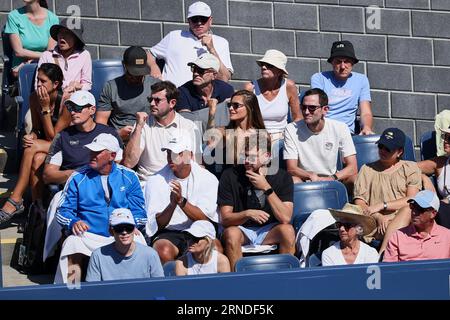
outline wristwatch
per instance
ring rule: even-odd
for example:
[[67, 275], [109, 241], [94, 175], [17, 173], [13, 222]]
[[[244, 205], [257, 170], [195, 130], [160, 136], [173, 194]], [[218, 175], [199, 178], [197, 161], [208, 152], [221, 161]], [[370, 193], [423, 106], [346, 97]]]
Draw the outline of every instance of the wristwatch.
[[187, 200], [184, 196], [181, 202], [181, 204], [179, 204], [180, 208], [184, 208], [186, 206]]
[[268, 196], [274, 192], [275, 191], [271, 188], [270, 188], [266, 190], [265, 189], [264, 193], [267, 197]]
[[43, 110], [41, 111], [41, 115], [46, 115], [51, 113], [50, 109], [46, 109], [48, 110]]
[[335, 174], [332, 175], [332, 176], [334, 180], [339, 180], [337, 175]]

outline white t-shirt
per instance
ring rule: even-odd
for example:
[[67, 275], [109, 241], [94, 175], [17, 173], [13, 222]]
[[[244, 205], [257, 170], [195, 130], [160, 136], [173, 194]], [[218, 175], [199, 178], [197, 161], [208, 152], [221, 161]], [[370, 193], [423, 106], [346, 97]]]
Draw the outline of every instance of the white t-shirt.
[[[201, 40], [197, 39], [189, 30], [176, 30], [169, 33], [157, 44], [150, 49], [151, 52], [156, 58], [165, 60], [165, 65], [162, 74], [163, 79], [174, 83], [178, 87], [191, 80], [192, 80], [192, 72], [187, 64], [196, 60], [201, 54], [208, 52], [207, 47], [202, 45]], [[233, 74], [233, 69], [230, 56], [229, 45], [227, 40], [219, 36], [213, 35], [212, 37], [214, 47], [225, 67]]]
[[217, 273], [218, 267], [218, 251], [213, 249], [212, 254], [210, 261], [204, 264], [199, 263], [195, 260], [190, 252], [187, 253], [188, 268], [188, 275], [210, 274], [212, 274]]
[[298, 159], [299, 165], [301, 169], [321, 175], [331, 175], [336, 173], [336, 166], [339, 153], [342, 159], [356, 153], [353, 141], [349, 130], [346, 124], [332, 119], [326, 119], [324, 127], [319, 133], [315, 134], [307, 127], [306, 123], [302, 120], [288, 124], [285, 131], [284, 152], [284, 159]]
[[[322, 266], [347, 265], [347, 264], [340, 248], [340, 242], [337, 242], [322, 252]], [[378, 252], [373, 248], [363, 242], [360, 241], [360, 246], [358, 254], [354, 262], [354, 264], [374, 263], [378, 263], [379, 259]]]
[[[191, 162], [191, 172], [189, 176], [184, 179], [180, 179], [175, 176], [169, 166], [166, 166], [156, 174], [148, 178], [145, 188], [145, 201], [148, 220], [146, 229], [147, 235], [152, 236], [158, 229], [156, 222], [156, 214], [163, 211], [169, 205], [171, 189], [169, 184], [171, 180], [179, 180], [182, 190], [182, 196], [191, 204], [196, 206], [210, 219], [215, 222], [218, 222], [217, 204], [218, 180], [214, 175], [194, 162]], [[170, 221], [165, 228], [169, 230], [177, 230], [181, 231], [190, 227], [193, 222], [178, 205], [174, 211]]]
[[184, 118], [177, 113], [176, 112], [174, 120], [169, 125], [165, 126], [158, 123], [153, 117], [149, 117], [148, 123], [143, 126], [141, 135], [140, 148], [142, 152], [137, 167], [137, 175], [141, 181], [146, 181], [148, 176], [152, 175], [163, 168], [167, 163], [167, 154], [165, 151], [161, 151], [161, 147], [167, 143], [171, 137], [184, 135], [188, 135], [192, 138], [191, 143], [194, 148], [193, 152], [196, 160], [201, 154], [201, 140], [200, 131], [193, 121]]

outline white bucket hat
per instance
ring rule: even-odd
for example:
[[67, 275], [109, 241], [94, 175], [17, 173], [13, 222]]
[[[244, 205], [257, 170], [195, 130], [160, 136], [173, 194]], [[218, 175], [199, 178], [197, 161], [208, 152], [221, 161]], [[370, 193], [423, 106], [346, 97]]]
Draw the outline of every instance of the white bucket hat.
[[263, 57], [259, 60], [256, 61], [259, 66], [261, 62], [266, 63], [272, 65], [281, 70], [287, 75], [288, 75], [288, 71], [286, 70], [287, 58], [282, 52], [274, 49], [271, 49], [266, 51]]

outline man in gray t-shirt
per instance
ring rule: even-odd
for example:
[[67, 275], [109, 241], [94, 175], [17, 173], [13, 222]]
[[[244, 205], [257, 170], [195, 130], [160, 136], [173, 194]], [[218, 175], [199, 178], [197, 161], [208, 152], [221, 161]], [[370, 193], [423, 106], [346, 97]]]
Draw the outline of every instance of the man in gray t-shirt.
[[147, 99], [150, 95], [151, 91], [150, 86], [158, 80], [149, 76], [150, 71], [147, 65], [147, 56], [144, 49], [136, 46], [131, 46], [124, 52], [123, 63], [125, 74], [107, 82], [104, 87], [97, 105], [96, 122], [111, 126], [117, 129], [119, 134], [124, 141], [128, 140], [136, 119], [136, 112], [150, 112]]

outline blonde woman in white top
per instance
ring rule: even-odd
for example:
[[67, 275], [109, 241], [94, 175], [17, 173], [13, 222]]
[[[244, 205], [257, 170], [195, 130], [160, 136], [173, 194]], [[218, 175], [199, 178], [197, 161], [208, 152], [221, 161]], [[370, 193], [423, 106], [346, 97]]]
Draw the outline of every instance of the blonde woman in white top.
[[190, 228], [184, 231], [189, 233], [191, 237], [187, 253], [178, 259], [175, 264], [175, 275], [192, 275], [230, 272], [230, 264], [228, 258], [223, 254], [219, 252], [215, 249], [214, 241], [216, 234], [214, 227], [211, 222], [204, 220], [197, 220], [192, 224]]
[[266, 128], [271, 135], [272, 142], [283, 138], [283, 133], [287, 123], [287, 119], [289, 111], [291, 112], [292, 120], [295, 121], [302, 119], [299, 103], [298, 94], [298, 90], [294, 81], [287, 79], [288, 73], [286, 69], [287, 58], [282, 52], [272, 49], [266, 51], [264, 57], [256, 62], [261, 67], [261, 78], [245, 84], [245, 89], [249, 91], [254, 92], [258, 99], [258, 101]]

